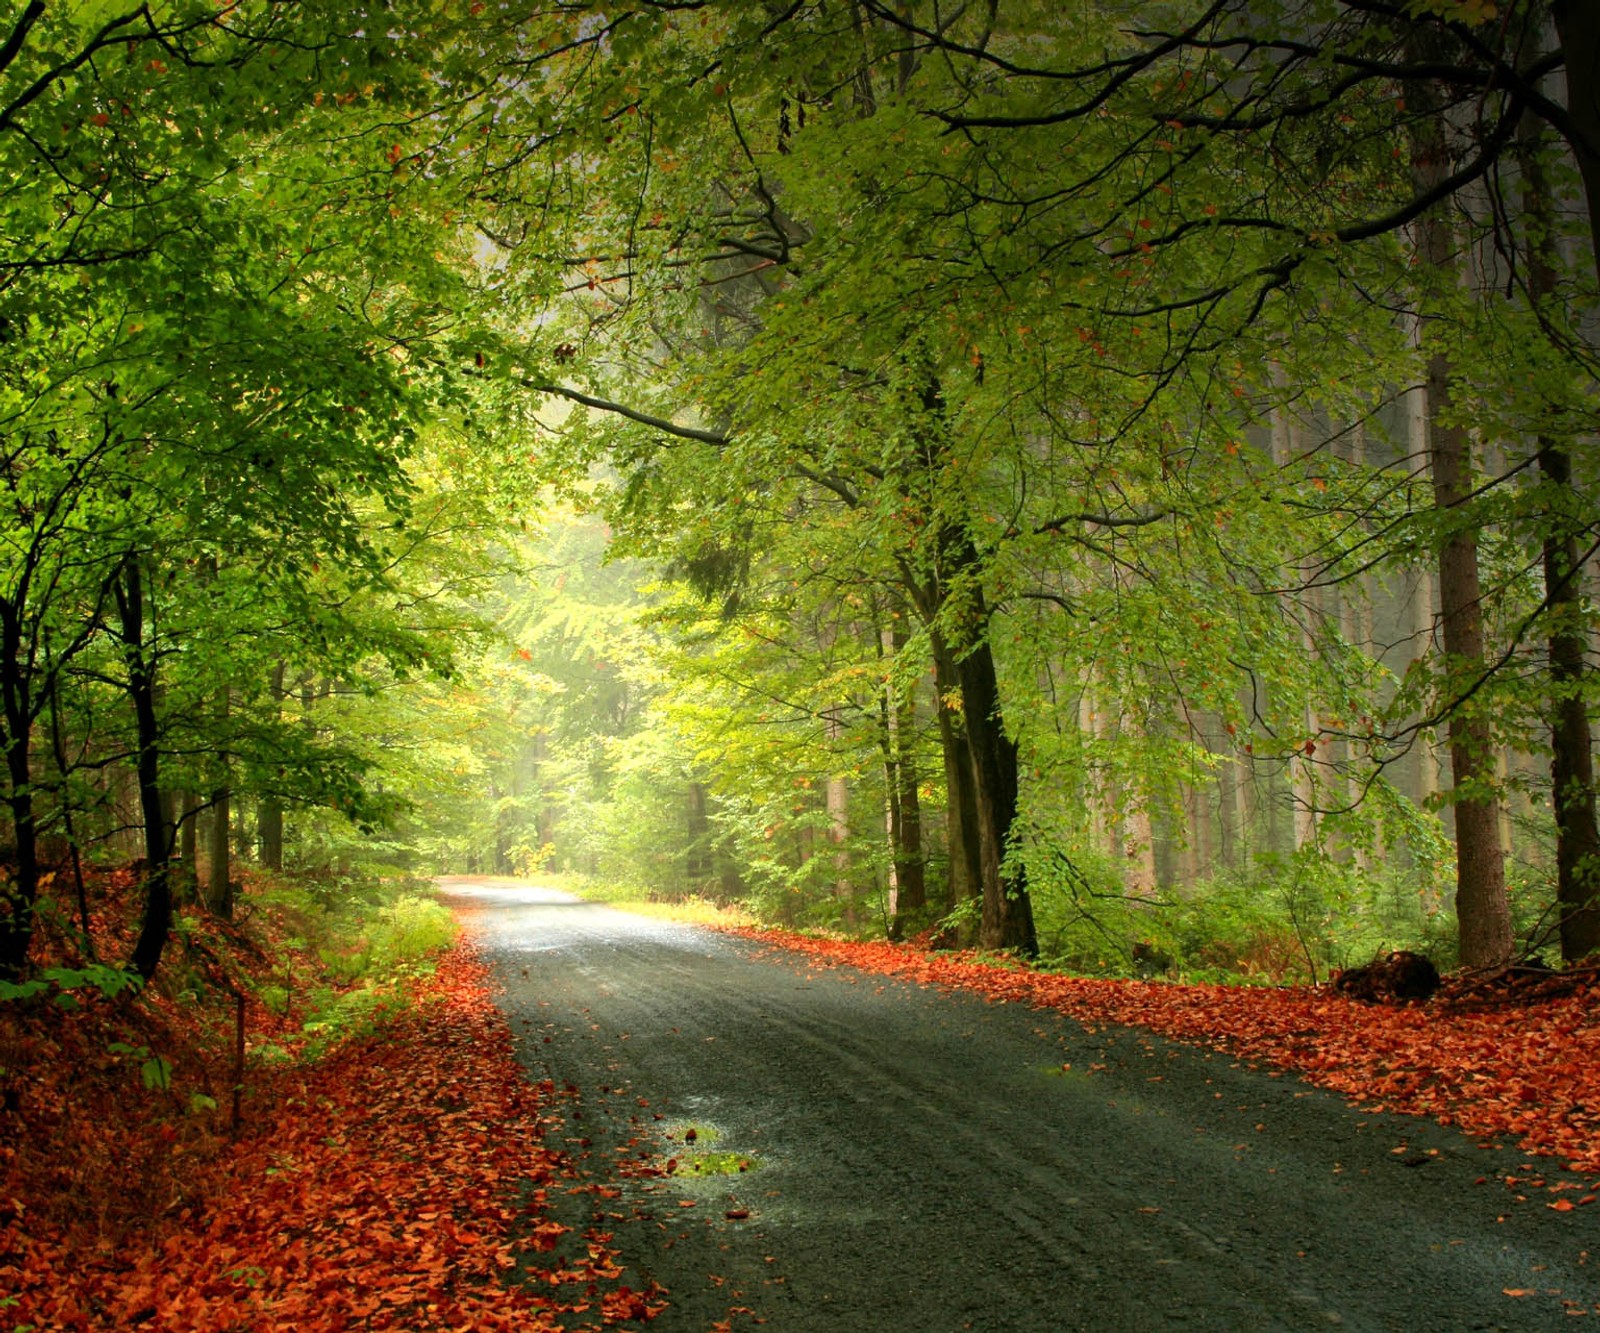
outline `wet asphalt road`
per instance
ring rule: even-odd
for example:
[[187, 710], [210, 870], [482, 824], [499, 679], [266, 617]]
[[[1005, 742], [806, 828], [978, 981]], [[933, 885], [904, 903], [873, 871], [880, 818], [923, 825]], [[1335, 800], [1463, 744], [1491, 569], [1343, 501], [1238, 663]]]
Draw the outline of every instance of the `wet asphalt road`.
[[[1120, 1028], [1091, 1034], [1068, 1018], [807, 961], [704, 930], [647, 919], [507, 880], [446, 880], [506, 990], [501, 999], [529, 1074], [578, 1089], [565, 1109], [567, 1146], [581, 1178], [622, 1194], [561, 1194], [562, 1221], [611, 1231], [637, 1285], [650, 1278], [669, 1290], [670, 1308], [649, 1326], [659, 1333], [761, 1325], [773, 1333], [992, 1330], [1467, 1330], [1573, 1328], [1575, 1311], [1600, 1320], [1600, 1206], [1557, 1214], [1537, 1192], [1519, 1204], [1500, 1179], [1525, 1161], [1514, 1147], [1487, 1148], [1432, 1123], [1362, 1112], [1290, 1078], [1239, 1067], [1226, 1056]], [[697, 1159], [713, 1172], [686, 1174]]]

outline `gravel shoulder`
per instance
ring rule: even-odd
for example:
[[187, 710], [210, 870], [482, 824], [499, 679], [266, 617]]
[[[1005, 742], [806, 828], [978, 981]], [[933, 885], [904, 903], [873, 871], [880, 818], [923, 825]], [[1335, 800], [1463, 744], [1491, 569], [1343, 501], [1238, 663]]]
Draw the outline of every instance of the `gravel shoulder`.
[[[1468, 1330], [1556, 1328], [1600, 1301], [1600, 1213], [1555, 1214], [1536, 1198], [1517, 1204], [1500, 1180], [1524, 1165], [1514, 1147], [1488, 1148], [1428, 1121], [1365, 1113], [1296, 1080], [1126, 1027], [1090, 1033], [1066, 1017], [840, 968], [812, 969], [803, 958], [702, 930], [648, 919], [509, 881], [455, 878], [444, 886], [471, 914], [479, 945], [506, 989], [501, 999], [529, 1075], [576, 1087], [565, 1132], [579, 1177], [600, 1190], [561, 1194], [562, 1221], [609, 1230], [636, 1278], [666, 1287], [670, 1306], [650, 1327], [668, 1332], [763, 1325], [774, 1333], [871, 1330], [1278, 1329]], [[727, 1173], [689, 1174], [697, 1156]]]

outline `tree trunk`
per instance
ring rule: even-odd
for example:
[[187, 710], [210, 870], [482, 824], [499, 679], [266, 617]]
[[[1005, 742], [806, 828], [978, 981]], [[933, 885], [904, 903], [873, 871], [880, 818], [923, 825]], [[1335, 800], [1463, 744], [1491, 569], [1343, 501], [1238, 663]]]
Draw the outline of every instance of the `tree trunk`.
[[[207, 907], [215, 916], [231, 920], [233, 913], [233, 893], [231, 877], [231, 791], [226, 779], [229, 762], [227, 753], [220, 753], [217, 757], [225, 780], [213, 791], [211, 803], [212, 813], [208, 851]], [[218, 721], [225, 724], [229, 714], [229, 690], [225, 685], [220, 692], [218, 704]]]
[[[1452, 702], [1448, 725], [1457, 859], [1457, 913], [1461, 964], [1477, 968], [1497, 966], [1510, 959], [1513, 943], [1500, 840], [1493, 740], [1488, 721], [1470, 700]], [[1440, 556], [1441, 625], [1448, 680], [1464, 686], [1483, 668], [1485, 657], [1476, 533], [1465, 527], [1449, 537]], [[1436, 506], [1445, 513], [1461, 505], [1471, 493], [1469, 444], [1465, 430], [1440, 421], [1449, 410], [1448, 361], [1437, 353], [1429, 361], [1431, 471]]]
[[1600, 277], [1600, 7], [1591, 0], [1556, 0], [1551, 9], [1565, 60], [1569, 115], [1573, 129], [1567, 141], [1580, 170], [1586, 196], [1593, 263]]
[[198, 888], [198, 835], [197, 830], [200, 808], [199, 798], [193, 793], [183, 793], [177, 848], [177, 855], [191, 888]]
[[12, 823], [14, 873], [9, 884], [0, 884], [0, 979], [17, 977], [25, 963], [34, 930], [36, 900], [40, 877], [36, 818], [33, 804], [30, 753], [32, 718], [29, 684], [25, 671], [21, 638], [21, 608], [8, 603], [0, 607], [0, 706], [3, 710], [5, 759], [7, 780], [6, 806]]
[[[1473, 700], [1459, 696], [1475, 682], [1486, 666], [1476, 528], [1457, 520], [1439, 555], [1439, 597], [1446, 680], [1447, 704], [1457, 862], [1456, 901], [1460, 963], [1469, 968], [1497, 967], [1510, 959], [1513, 943], [1495, 791], [1493, 741], [1488, 719]], [[1436, 509], [1449, 520], [1472, 494], [1471, 446], [1466, 429], [1451, 422], [1450, 363], [1447, 354], [1435, 348], [1426, 361], [1428, 455]], [[1434, 114], [1412, 129], [1412, 174], [1419, 189], [1433, 189], [1448, 176], [1451, 164], [1443, 114]], [[1419, 255], [1428, 271], [1447, 279], [1459, 269], [1450, 227], [1437, 206], [1418, 222]], [[1440, 103], [1424, 83], [1415, 92], [1421, 112]], [[1409, 54], [1422, 60], [1434, 56], [1424, 37]]]
[[888, 937], [894, 940], [904, 938], [908, 924], [913, 930], [924, 924], [927, 913], [926, 877], [922, 853], [922, 823], [917, 769], [913, 749], [915, 741], [915, 699], [900, 699], [886, 670], [903, 648], [904, 636], [897, 625], [884, 628], [879, 635], [880, 659], [885, 665], [886, 683], [880, 701], [880, 742], [884, 758], [886, 794], [886, 829], [891, 857]]
[[961, 729], [959, 712], [954, 705], [952, 668], [941, 652], [935, 651], [936, 720], [939, 732], [946, 785], [945, 837], [949, 869], [947, 906], [952, 909], [983, 896], [983, 872], [978, 852], [976, 799], [970, 765], [966, 761], [966, 745]]
[[[1313, 744], [1318, 731], [1316, 715], [1308, 703], [1303, 715], [1304, 738], [1288, 761], [1293, 825], [1293, 852], [1321, 846], [1317, 781], [1314, 754], [1303, 749], [1305, 743]], [[1280, 594], [1285, 616], [1300, 624], [1301, 646], [1310, 661], [1319, 653], [1312, 627], [1320, 615], [1315, 558], [1308, 558], [1294, 572], [1298, 589]], [[1271, 409], [1271, 454], [1274, 467], [1282, 471], [1306, 453], [1302, 424], [1281, 404]], [[1283, 389], [1283, 371], [1276, 364], [1273, 368], [1273, 384]]]
[[[1030, 956], [1037, 953], [1037, 941], [1024, 870], [1018, 865], [1007, 873], [1006, 860], [1018, 799], [1018, 752], [1004, 728], [996, 670], [988, 638], [989, 615], [982, 589], [982, 561], [970, 535], [958, 521], [932, 508], [926, 520], [932, 525], [931, 543], [900, 559], [905, 590], [930, 636], [951, 810], [952, 877], [965, 870], [982, 895], [979, 945], [991, 949], [1014, 949]], [[942, 388], [934, 377], [921, 393], [920, 454], [907, 472], [903, 494], [907, 502], [931, 504], [930, 485], [948, 455]], [[951, 638], [952, 624], [960, 639]]]
[[685, 856], [685, 877], [689, 889], [696, 890], [705, 886], [712, 877], [714, 867], [709, 840], [709, 824], [706, 788], [698, 782], [689, 782], [687, 791], [686, 824], [688, 843]]
[[133, 706], [136, 726], [136, 768], [144, 833], [145, 867], [145, 906], [139, 934], [129, 963], [148, 982], [157, 969], [171, 930], [172, 900], [169, 873], [170, 846], [159, 786], [159, 726], [155, 704], [155, 667], [143, 641], [144, 609], [142, 577], [137, 560], [130, 557], [115, 588], [124, 658], [128, 674], [127, 690]]
[[[276, 793], [268, 792], [261, 796], [257, 814], [257, 829], [260, 861], [263, 867], [275, 871], [282, 871], [284, 820], [283, 806]], [[281, 716], [281, 704], [286, 695], [284, 687], [285, 665], [280, 659], [272, 667], [269, 682], [269, 692], [275, 720]]]
[[65, 837], [67, 854], [70, 859], [84, 950], [92, 961], [97, 959], [92, 935], [91, 919], [78, 835], [73, 814], [73, 805], [68, 782], [71, 766], [68, 755], [63, 725], [58, 676], [51, 676], [49, 687], [52, 753], [61, 787], [60, 813]]
[[[833, 890], [843, 924], [848, 931], [857, 926], [854, 890], [850, 872], [849, 837], [849, 804], [848, 783], [844, 774], [830, 773], [825, 784], [825, 806], [828, 817], [828, 842], [833, 848], [833, 863], [835, 875]], [[842, 737], [844, 729], [839, 708], [830, 708], [824, 712], [823, 718], [830, 755]]]
[[[1578, 533], [1583, 524], [1584, 506], [1573, 488], [1570, 452], [1563, 442], [1541, 436], [1537, 456], [1542, 479], [1551, 493], [1550, 514], [1542, 551], [1549, 632], [1552, 802], [1556, 832], [1557, 901], [1562, 958], [1571, 963], [1600, 950], [1600, 824], [1597, 820], [1592, 731], [1586, 701], [1587, 661]], [[1525, 190], [1524, 215], [1530, 231], [1529, 294], [1536, 307], [1553, 296], [1558, 286], [1553, 231], [1555, 221], [1547, 192], [1538, 123], [1528, 115], [1519, 134], [1518, 157]], [[1590, 53], [1589, 74], [1600, 57], [1599, 43]], [[1597, 84], [1580, 85], [1592, 101]], [[1591, 126], [1600, 133], [1600, 117]], [[1569, 64], [1569, 84], [1575, 76]]]
[[961, 705], [952, 727], [956, 743], [954, 761], [969, 794], [962, 813], [968, 863], [976, 866], [982, 901], [979, 944], [986, 949], [1016, 949], [1031, 956], [1038, 950], [1025, 876], [1019, 867], [1008, 876], [1005, 864], [1018, 798], [1018, 756], [1016, 744], [1004, 732], [994, 660], [986, 639], [980, 639], [958, 657], [936, 630], [933, 634], [936, 677], [942, 695], [950, 694], [952, 684]]
[[[1124, 781], [1110, 777], [1107, 784], [1112, 812], [1111, 854], [1122, 868], [1123, 891], [1129, 900], [1147, 902], [1156, 900], [1161, 879], [1156, 852], [1156, 833], [1147, 796]], [[1145, 734], [1142, 723], [1125, 711], [1117, 720], [1118, 739], [1142, 740]]]

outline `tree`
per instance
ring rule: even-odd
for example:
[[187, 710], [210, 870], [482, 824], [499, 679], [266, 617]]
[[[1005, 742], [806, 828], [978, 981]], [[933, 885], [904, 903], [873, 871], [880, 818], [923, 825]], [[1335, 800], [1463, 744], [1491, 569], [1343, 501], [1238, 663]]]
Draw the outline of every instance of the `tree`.
[[7, 168], [5, 247], [0, 254], [0, 411], [13, 507], [4, 590], [7, 801], [19, 848], [0, 967], [22, 965], [37, 886], [41, 797], [59, 819], [70, 788], [43, 789], [29, 768], [33, 730], [48, 699], [57, 726], [110, 683], [124, 694], [112, 721], [96, 720], [92, 764], [129, 762], [137, 772], [149, 901], [132, 965], [148, 977], [158, 965], [171, 917], [172, 792], [247, 796], [275, 784], [277, 798], [338, 802], [359, 815], [364, 803], [355, 766], [263, 714], [263, 693], [275, 659], [334, 675], [375, 654], [402, 668], [427, 659], [427, 637], [395, 616], [396, 569], [412, 547], [416, 480], [409, 467], [422, 423], [461, 413], [469, 398], [453, 347], [446, 375], [432, 353], [474, 301], [470, 264], [427, 176], [416, 178], [388, 120], [434, 105], [435, 89], [404, 29], [373, 39], [341, 5], [100, 7], [71, 14], [28, 4], [0, 48], [0, 150]]
[[[1402, 281], [1401, 232], [1449, 203], [1470, 211], [1474, 188], [1487, 191], [1486, 228], [1515, 215], [1515, 199], [1497, 191], [1495, 172], [1507, 161], [1521, 117], [1536, 115], [1568, 140], [1583, 168], [1582, 96], [1563, 106], [1541, 83], [1564, 59], [1533, 41], [1546, 15], [1538, 6], [1517, 7], [1496, 27], [1472, 7], [1443, 6], [1411, 13], [1348, 5], [1301, 5], [1271, 20], [1222, 3], [1199, 7], [1164, 31], [1122, 34], [1104, 57], [1077, 61], [1073, 38], [1022, 7], [965, 16], [940, 27], [914, 7], [862, 5], [879, 30], [897, 33], [893, 86], [900, 99], [889, 132], [900, 161], [885, 169], [856, 143], [831, 163], [867, 181], [878, 213], [896, 218], [914, 254], [957, 257], [1012, 303], [1049, 268], [1100, 274], [1108, 260], [1121, 283], [1082, 284], [1067, 302], [1088, 321], [1087, 332], [1148, 388], [1128, 402], [1126, 421], [1151, 410], [1166, 385], [1217, 373], [1245, 347], [1264, 347], [1285, 365], [1288, 391], [1328, 393], [1328, 374], [1308, 361], [1326, 348], [1290, 334], [1291, 316], [1337, 327], [1332, 310], [1351, 309], [1372, 346], [1366, 374], [1387, 379], [1405, 364], [1380, 304], [1366, 296]], [[748, 95], [738, 137], [761, 188], [798, 222], [789, 250], [815, 253], [828, 230], [779, 156], [753, 156], [755, 118], [779, 102], [779, 137], [795, 158], [806, 135], [781, 128], [792, 99], [839, 133], [826, 100], [848, 85], [851, 108], [875, 102], [870, 52], [849, 78], [791, 79], [780, 95]], [[1496, 856], [1476, 854], [1467, 836], [1463, 941], [1467, 957], [1492, 962], [1510, 950]], [[1415, 177], [1405, 171], [1407, 127], [1424, 137], [1454, 116], [1461, 123], [1455, 146]], [[1469, 669], [1450, 676], [1441, 712], [1459, 730], [1484, 703]], [[799, 42], [864, 32], [842, 10], [781, 21]], [[1442, 500], [1461, 520], [1445, 544], [1453, 571], [1478, 513], [1454, 487], [1445, 450]], [[918, 118], [932, 120], [966, 141], [946, 141], [940, 169], [920, 176], [914, 150]], [[761, 85], [735, 28], [715, 53], [727, 89]], [[962, 216], [968, 251], [940, 245], [914, 221], [926, 203], [941, 217]], [[959, 72], [936, 99], [916, 96], [919, 60], [933, 53]], [[1479, 598], [1451, 574], [1446, 621], [1459, 666], [1463, 618]], [[1029, 162], [1072, 160], [1082, 171], [1033, 190]], [[1473, 803], [1483, 761], [1463, 769], [1469, 826], [1492, 819]], [[919, 265], [929, 291], [961, 266], [959, 261]], [[1129, 337], [1136, 320], [1165, 331], [1140, 352]], [[1563, 9], [1564, 35], [1582, 47], [1584, 25]], [[814, 329], [825, 298], [801, 281]], [[1466, 440], [1443, 408], [1436, 438]], [[988, 338], [974, 340], [991, 375], [998, 361]], [[811, 46], [795, 67], [828, 70]], [[1435, 362], [1434, 401], [1444, 403], [1443, 362]], [[1340, 303], [1338, 284], [1364, 293], [1358, 303]], [[1271, 171], [1249, 170], [1264, 150]], [[827, 279], [862, 274], [841, 264]], [[803, 320], [782, 320], [792, 337]]]

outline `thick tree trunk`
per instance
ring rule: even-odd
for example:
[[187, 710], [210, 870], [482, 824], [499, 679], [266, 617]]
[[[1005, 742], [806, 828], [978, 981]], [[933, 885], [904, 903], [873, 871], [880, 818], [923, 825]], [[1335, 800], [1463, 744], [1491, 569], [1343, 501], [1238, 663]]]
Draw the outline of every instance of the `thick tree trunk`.
[[[1443, 351], [1433, 350], [1426, 362], [1428, 456], [1436, 509], [1455, 525], [1439, 556], [1440, 613], [1446, 672], [1447, 703], [1457, 861], [1456, 901], [1460, 963], [1471, 968], [1497, 967], [1511, 958], [1513, 942], [1496, 796], [1494, 743], [1488, 719], [1473, 700], [1459, 697], [1486, 667], [1476, 530], [1452, 517], [1472, 494], [1471, 446], [1466, 429], [1451, 422], [1450, 361]], [[1451, 165], [1443, 115], [1435, 113], [1413, 130], [1412, 169], [1418, 188], [1431, 189], [1446, 177]], [[1430, 272], [1448, 278], [1458, 267], [1450, 225], [1437, 207], [1418, 223], [1419, 255]], [[1420, 111], [1439, 104], [1426, 84], [1415, 92]], [[1421, 38], [1411, 55], [1425, 59], [1435, 55]]]
[[136, 766], [145, 845], [145, 909], [130, 964], [147, 981], [155, 974], [170, 934], [172, 919], [172, 899], [169, 872], [170, 846], [159, 785], [159, 724], [156, 710], [154, 665], [144, 645], [144, 607], [142, 578], [137, 561], [130, 558], [116, 587], [123, 653], [128, 673], [128, 693], [134, 709], [136, 728]]
[[1004, 731], [994, 661], [986, 639], [980, 639], [959, 656], [933, 631], [936, 682], [942, 696], [959, 698], [959, 711], [949, 709], [954, 753], [947, 755], [947, 770], [962, 787], [962, 848], [968, 869], [976, 872], [982, 903], [979, 945], [992, 949], [1015, 949], [1031, 956], [1038, 948], [1027, 885], [1020, 869], [1007, 876], [1005, 863], [1018, 799], [1018, 757], [1016, 745]]
[[[935, 512], [927, 515], [932, 527], [932, 543], [901, 562], [905, 589], [930, 636], [949, 789], [952, 879], [964, 872], [982, 893], [979, 945], [992, 949], [1014, 949], [1031, 956], [1038, 950], [1025, 874], [1019, 866], [1007, 873], [1006, 861], [1018, 800], [1018, 753], [1004, 726], [995, 663], [988, 639], [989, 615], [982, 590], [982, 561], [969, 533], [959, 522]], [[937, 379], [930, 379], [922, 393], [921, 452], [910, 475], [904, 498], [915, 504], [948, 455], [943, 393]]]

